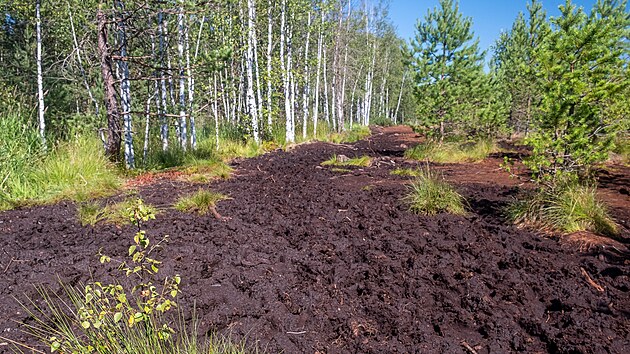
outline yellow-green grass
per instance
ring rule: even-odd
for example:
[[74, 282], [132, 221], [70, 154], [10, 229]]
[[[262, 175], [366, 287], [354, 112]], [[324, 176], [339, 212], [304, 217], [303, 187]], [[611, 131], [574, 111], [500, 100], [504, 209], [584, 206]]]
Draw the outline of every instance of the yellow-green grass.
[[390, 172], [391, 175], [417, 177], [421, 175], [422, 171], [418, 169], [402, 168], [396, 168]]
[[492, 153], [499, 151], [495, 142], [485, 140], [467, 143], [463, 144], [450, 142], [448, 143], [441, 143], [433, 141], [428, 141], [424, 143], [407, 150], [405, 153], [406, 158], [422, 161], [424, 160], [439, 163], [461, 163], [466, 162], [470, 163], [482, 161]]
[[541, 189], [525, 199], [512, 203], [508, 208], [508, 215], [515, 223], [546, 228], [568, 233], [580, 231], [589, 231], [611, 237], [617, 236], [619, 231], [617, 225], [610, 216], [606, 207], [597, 197], [597, 189], [593, 186], [571, 183], [552, 190], [547, 188]]
[[408, 193], [403, 197], [403, 201], [408, 204], [411, 211], [418, 214], [425, 215], [435, 215], [439, 213], [448, 213], [456, 215], [466, 215], [466, 203], [464, 198], [449, 184], [440, 176], [428, 169], [418, 170], [419, 174], [409, 187]]
[[56, 147], [46, 156], [36, 160], [6, 176], [0, 192], [0, 209], [6, 209], [20, 205], [30, 205], [51, 203], [66, 199], [79, 201], [95, 197], [101, 197], [115, 193], [121, 187], [121, 180], [116, 166], [112, 165], [104, 155], [101, 144], [95, 139], [82, 138], [66, 143]]
[[349, 166], [364, 167], [368, 167], [371, 165], [372, 161], [371, 157], [365, 155], [360, 157], [351, 158], [341, 157], [345, 155], [337, 155], [335, 154], [329, 159], [321, 163], [322, 166]]
[[214, 210], [218, 202], [224, 200], [229, 199], [229, 197], [219, 193], [202, 189], [192, 194], [180, 197], [174, 206], [176, 210], [184, 212], [193, 212], [200, 215], [204, 215]]
[[[129, 212], [137, 202], [137, 198], [128, 198], [124, 200], [116, 203], [103, 206], [94, 201], [83, 202], [77, 205], [77, 217], [82, 225], [94, 225], [100, 222], [117, 225], [119, 226], [131, 223]], [[151, 213], [158, 214], [158, 210], [153, 206], [149, 204], [144, 204], [145, 207], [149, 209]]]

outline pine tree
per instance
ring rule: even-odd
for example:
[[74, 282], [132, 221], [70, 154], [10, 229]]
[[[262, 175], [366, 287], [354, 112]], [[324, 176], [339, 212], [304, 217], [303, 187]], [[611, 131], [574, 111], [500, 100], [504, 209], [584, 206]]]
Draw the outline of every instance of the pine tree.
[[424, 124], [430, 127], [439, 126], [439, 134], [441, 138], [448, 132], [454, 130], [456, 124], [467, 118], [472, 114], [467, 107], [470, 103], [470, 99], [479, 94], [472, 84], [476, 77], [483, 73], [483, 55], [479, 49], [479, 40], [473, 40], [474, 35], [471, 29], [472, 23], [471, 18], [463, 16], [459, 11], [459, 4], [451, 0], [440, 0], [439, 8], [435, 8], [427, 13], [423, 22], [419, 21], [416, 27], [416, 34], [411, 43], [413, 57], [412, 64], [416, 72], [416, 95], [419, 107], [419, 113]]
[[588, 172], [593, 163], [607, 159], [620, 117], [606, 107], [612, 107], [619, 100], [628, 100], [621, 93], [629, 84], [626, 77], [628, 49], [627, 42], [630, 20], [625, 10], [627, 1], [599, 0], [589, 15], [568, 0], [560, 8], [561, 16], [552, 20], [553, 30], [540, 54], [541, 69], [540, 76], [543, 81], [542, 113], [536, 121], [536, 130], [529, 142], [534, 148], [529, 165], [539, 176], [554, 179], [563, 174]]

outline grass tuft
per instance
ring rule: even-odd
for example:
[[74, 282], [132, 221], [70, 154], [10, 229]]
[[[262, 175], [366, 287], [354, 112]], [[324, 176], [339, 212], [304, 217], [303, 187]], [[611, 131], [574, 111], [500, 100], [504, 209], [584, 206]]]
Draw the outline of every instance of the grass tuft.
[[[91, 202], [80, 203], [77, 207], [77, 216], [80, 222], [83, 226], [90, 225], [94, 226], [96, 223], [102, 222], [119, 226], [125, 225], [131, 223], [129, 212], [133, 206], [137, 204], [137, 198], [129, 198], [119, 202], [104, 206], [102, 206], [96, 202], [89, 201]], [[143, 204], [151, 214], [158, 214], [157, 208], [149, 204]]]
[[199, 191], [190, 195], [181, 197], [176, 203], [174, 207], [178, 210], [184, 212], [195, 212], [200, 215], [204, 215], [215, 209], [217, 202], [228, 199], [230, 198], [222, 194], [206, 190], [199, 190]]
[[487, 140], [476, 141], [462, 144], [453, 142], [444, 143], [440, 143], [433, 141], [428, 141], [422, 144], [416, 146], [410, 149], [405, 152], [405, 157], [411, 159], [420, 161], [425, 160], [438, 163], [461, 163], [466, 162], [471, 163], [481, 161], [494, 152], [498, 151], [497, 143]]
[[347, 166], [368, 167], [371, 165], [372, 161], [371, 157], [365, 155], [360, 157], [349, 158], [344, 155], [338, 155], [334, 154], [330, 159], [325, 161], [320, 164], [323, 166]]
[[516, 223], [533, 225], [557, 230], [569, 233], [580, 231], [589, 231], [612, 237], [618, 235], [618, 227], [609, 215], [606, 206], [597, 199], [595, 186], [588, 186], [572, 183], [554, 190], [544, 189], [540, 190], [525, 200], [515, 202], [508, 207], [508, 216]]
[[350, 143], [358, 141], [370, 136], [371, 132], [368, 126], [365, 126], [356, 124], [351, 127], [345, 131], [341, 132], [333, 132], [326, 134], [320, 135], [320, 140], [339, 144], [340, 143]]
[[38, 160], [31, 161], [28, 166], [23, 166], [7, 175], [0, 194], [0, 209], [13, 207], [18, 205], [41, 204], [56, 202], [65, 199], [81, 201], [91, 197], [99, 197], [112, 194], [120, 188], [121, 181], [116, 172], [116, 168], [106, 158], [99, 143], [96, 139], [81, 138], [58, 146], [47, 156]]
[[444, 212], [456, 215], [466, 215], [465, 199], [459, 193], [440, 176], [428, 169], [420, 170], [415, 180], [409, 187], [410, 191], [403, 199], [409, 206], [411, 211], [418, 214], [427, 215], [434, 215]]
[[421, 175], [422, 171], [417, 169], [401, 168], [396, 168], [390, 172], [391, 175], [417, 177]]

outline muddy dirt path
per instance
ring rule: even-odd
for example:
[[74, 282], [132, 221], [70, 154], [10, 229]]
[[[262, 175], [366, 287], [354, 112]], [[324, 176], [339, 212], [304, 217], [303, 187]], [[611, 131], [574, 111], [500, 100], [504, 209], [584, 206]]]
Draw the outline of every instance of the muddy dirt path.
[[[350, 145], [304, 144], [288, 152], [279, 151], [235, 163], [236, 173], [231, 179], [204, 186], [228, 195], [233, 199], [220, 202], [217, 209], [228, 221], [180, 213], [170, 208], [177, 196], [197, 190], [201, 186], [166, 180], [138, 190], [144, 200], [161, 208], [160, 216], [145, 227], [149, 235], [171, 235], [171, 241], [159, 257], [165, 260], [161, 271], [167, 274], [181, 273], [184, 285], [180, 304], [189, 310], [194, 301], [202, 332], [216, 331], [256, 343], [269, 352], [300, 353], [625, 353], [630, 347], [630, 256], [627, 246], [630, 232], [623, 222], [622, 242], [590, 243], [568, 242], [509, 225], [501, 215], [501, 208], [523, 187], [499, 170], [500, 155], [478, 164], [437, 166], [469, 201], [472, 213], [465, 217], [443, 215], [424, 217], [409, 213], [400, 200], [409, 178], [389, 175], [392, 169], [417, 165], [401, 159], [405, 148], [419, 141], [407, 127], [377, 128], [370, 139]], [[55, 289], [57, 277], [70, 285], [88, 280], [91, 273], [97, 280], [116, 272], [102, 267], [95, 255], [101, 247], [108, 254], [126, 253], [132, 230], [105, 225], [83, 227], [78, 224], [74, 203], [0, 212], [0, 335], [32, 344], [13, 321], [29, 321], [13, 297], [37, 296], [32, 284], [47, 284]], [[630, 170], [615, 170], [602, 183], [606, 197], [613, 201], [613, 214], [622, 222], [629, 219], [630, 199], [625, 193]], [[336, 153], [351, 156], [369, 155], [375, 158], [373, 166], [342, 172], [318, 165]], [[590, 279], [605, 290], [600, 291], [586, 280]]]

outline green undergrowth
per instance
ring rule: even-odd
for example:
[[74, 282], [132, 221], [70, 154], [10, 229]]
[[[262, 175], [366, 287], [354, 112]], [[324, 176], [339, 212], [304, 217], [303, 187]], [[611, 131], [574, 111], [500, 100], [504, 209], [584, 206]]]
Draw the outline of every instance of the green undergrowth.
[[614, 155], [613, 158], [614, 161], [626, 165], [630, 165], [630, 136], [625, 135], [618, 137], [615, 141], [615, 146], [611, 155]]
[[597, 190], [595, 186], [589, 185], [582, 185], [574, 182], [551, 189], [543, 186], [537, 191], [526, 198], [512, 203], [507, 210], [508, 215], [515, 223], [555, 230], [568, 233], [580, 231], [589, 231], [611, 237], [618, 235], [618, 227], [610, 216], [606, 207], [597, 197]]
[[418, 214], [425, 215], [434, 215], [445, 212], [456, 215], [466, 215], [466, 203], [464, 198], [449, 184], [438, 174], [426, 168], [418, 171], [416, 178], [409, 187], [408, 193], [403, 197], [403, 201], [408, 204], [411, 211]]
[[[83, 202], [77, 205], [77, 216], [80, 222], [84, 226], [89, 225], [93, 226], [101, 222], [120, 226], [131, 223], [131, 215], [127, 212], [140, 200], [137, 198], [128, 198], [119, 202], [106, 205], [102, 205], [95, 201], [91, 201]], [[145, 208], [154, 215], [158, 215], [158, 210], [152, 205], [142, 203], [144, 208]]]
[[411, 159], [421, 161], [429, 161], [439, 163], [462, 163], [467, 162], [469, 163], [481, 161], [493, 153], [499, 150], [495, 142], [487, 140], [482, 140], [475, 142], [462, 143], [454, 142], [447, 142], [441, 143], [431, 140], [409, 149], [405, 153], [405, 157]]
[[371, 165], [372, 161], [371, 157], [367, 156], [356, 157], [354, 158], [349, 158], [344, 155], [337, 155], [335, 154], [329, 159], [321, 163], [322, 166], [349, 166], [364, 167], [368, 167]]
[[213, 210], [215, 210], [216, 204], [220, 201], [228, 199], [230, 198], [226, 196], [216, 192], [202, 189], [192, 194], [180, 197], [174, 206], [176, 210], [184, 212], [193, 212], [200, 215], [204, 215]]
[[115, 193], [121, 187], [121, 179], [117, 168], [109, 162], [103, 153], [101, 144], [97, 139], [83, 137], [57, 146], [47, 155], [35, 153], [19, 162], [19, 158], [9, 157], [14, 163], [8, 167], [3, 163], [0, 168], [2, 175], [2, 183], [0, 187], [0, 209], [9, 209], [16, 206], [51, 203], [66, 199], [80, 201], [89, 198], [106, 196]]
[[335, 143], [352, 143], [366, 138], [370, 136], [371, 134], [369, 127], [355, 124], [349, 128], [344, 131], [340, 132], [328, 132], [318, 137], [318, 140]]

